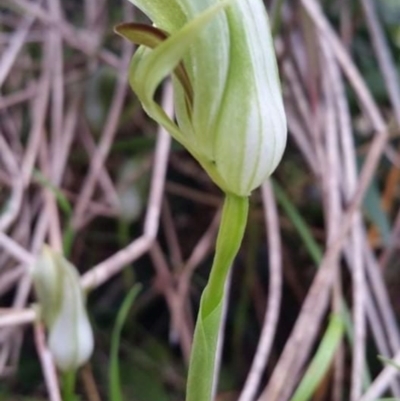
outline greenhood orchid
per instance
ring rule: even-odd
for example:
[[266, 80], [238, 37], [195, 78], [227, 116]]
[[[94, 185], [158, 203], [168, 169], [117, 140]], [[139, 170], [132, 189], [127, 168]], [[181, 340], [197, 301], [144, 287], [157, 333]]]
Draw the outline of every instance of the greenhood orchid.
[[[152, 20], [153, 26], [125, 22], [115, 28], [118, 33], [140, 46], [133, 56], [129, 74], [130, 83], [148, 115], [161, 125], [196, 158], [212, 179], [226, 194], [210, 277], [202, 295], [193, 341], [188, 377], [186, 401], [208, 401], [214, 398], [217, 380], [217, 358], [226, 285], [229, 270], [240, 247], [245, 230], [248, 212], [248, 196], [274, 171], [282, 156], [286, 142], [286, 122], [276, 61], [267, 14], [261, 0], [130, 0]], [[170, 119], [154, 98], [156, 89], [167, 75], [172, 75], [176, 121]]]
[[[195, 157], [222, 191], [240, 196], [247, 196], [271, 174], [281, 159], [286, 142], [286, 123], [276, 62], [267, 14], [261, 0], [130, 0], [153, 20], [154, 26], [127, 23], [116, 26], [116, 32], [141, 45], [133, 57], [130, 70], [130, 83], [147, 113], [160, 124]], [[155, 90], [163, 79], [172, 72], [175, 100], [176, 123], [170, 120], [154, 100]]]

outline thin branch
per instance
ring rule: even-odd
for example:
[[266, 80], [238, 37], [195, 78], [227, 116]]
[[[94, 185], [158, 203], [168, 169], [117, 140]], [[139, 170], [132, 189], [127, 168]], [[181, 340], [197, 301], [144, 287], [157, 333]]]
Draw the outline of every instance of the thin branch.
[[[109, 258], [94, 267], [83, 275], [81, 281], [83, 287], [87, 289], [96, 287], [104, 283], [112, 276], [116, 274], [125, 266], [142, 255], [149, 250], [157, 234], [159, 223], [159, 219], [165, 180], [171, 138], [164, 128], [160, 127], [158, 133], [154, 159], [155, 163], [153, 170], [151, 187], [146, 215], [143, 235], [125, 248], [119, 251]], [[170, 81], [165, 87], [163, 96], [162, 105], [167, 114], [172, 118], [173, 112], [173, 93]]]
[[367, 24], [372, 40], [372, 42], [383, 77], [388, 94], [393, 107], [394, 114], [398, 124], [400, 124], [400, 84], [397, 69], [387, 42], [384, 32], [378, 19], [378, 14], [375, 6], [373, 0], [360, 0], [363, 6]]
[[269, 281], [267, 308], [265, 313], [263, 326], [261, 331], [260, 338], [252, 364], [243, 389], [239, 397], [238, 401], [252, 401], [257, 393], [261, 378], [269, 358], [276, 331], [278, 321], [281, 302], [282, 288], [282, 254], [278, 213], [276, 204], [270, 182], [267, 182], [262, 185], [262, 192], [265, 214], [265, 223], [267, 227], [268, 237], [269, 265], [270, 276]]
[[45, 339], [44, 328], [42, 324], [38, 323], [34, 326], [35, 341], [36, 349], [38, 353], [42, 368], [46, 384], [47, 389], [49, 394], [50, 401], [62, 401], [61, 395], [59, 389], [57, 374], [51, 354], [46, 344]]

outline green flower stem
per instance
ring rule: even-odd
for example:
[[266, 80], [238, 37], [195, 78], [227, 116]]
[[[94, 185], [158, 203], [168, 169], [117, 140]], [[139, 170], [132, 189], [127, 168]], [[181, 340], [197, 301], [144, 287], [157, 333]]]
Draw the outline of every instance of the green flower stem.
[[195, 329], [189, 368], [186, 401], [209, 401], [212, 396], [215, 374], [215, 364], [219, 331], [222, 316], [224, 300], [224, 290], [226, 281], [230, 268], [239, 249], [243, 238], [248, 216], [248, 198], [230, 194], [226, 194], [216, 246], [216, 251], [208, 283], [204, 290], [200, 303], [200, 308]]
[[73, 370], [65, 372], [62, 375], [62, 392], [63, 400], [66, 401], [76, 401], [75, 387], [76, 385], [76, 370]]

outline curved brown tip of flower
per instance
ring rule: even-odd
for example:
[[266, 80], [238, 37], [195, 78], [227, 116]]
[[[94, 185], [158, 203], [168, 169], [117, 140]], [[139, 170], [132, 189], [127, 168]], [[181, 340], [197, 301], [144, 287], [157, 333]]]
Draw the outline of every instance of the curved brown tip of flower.
[[[135, 44], [145, 46], [153, 49], [156, 47], [169, 37], [168, 33], [162, 30], [152, 26], [138, 23], [122, 23], [114, 27], [114, 32]], [[186, 105], [190, 114], [193, 106], [193, 89], [190, 80], [190, 78], [182, 61], [174, 70], [174, 74], [182, 86], [186, 99]]]

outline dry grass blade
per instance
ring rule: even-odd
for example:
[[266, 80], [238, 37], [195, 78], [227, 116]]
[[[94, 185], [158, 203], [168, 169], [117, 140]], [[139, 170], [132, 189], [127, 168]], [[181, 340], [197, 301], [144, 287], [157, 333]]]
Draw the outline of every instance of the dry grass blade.
[[361, 0], [364, 10], [368, 26], [374, 47], [380, 67], [383, 76], [385, 81], [386, 88], [393, 106], [393, 111], [398, 124], [400, 124], [400, 84], [394, 61], [382, 28], [378, 19], [377, 11], [372, 0]]
[[[135, 240], [125, 248], [116, 253], [108, 259], [95, 266], [82, 277], [82, 284], [84, 288], [93, 288], [102, 284], [128, 264], [138, 258], [144, 253], [149, 250], [157, 234], [159, 222], [159, 218], [161, 211], [162, 199], [166, 170], [171, 139], [164, 128], [160, 128], [158, 133], [157, 142], [154, 159], [156, 162], [154, 166], [151, 185], [148, 205], [146, 215], [143, 236]], [[164, 94], [163, 102], [163, 107], [169, 115], [173, 115], [172, 90], [172, 86], [167, 84]]]
[[261, 379], [270, 354], [279, 316], [282, 292], [282, 255], [278, 214], [271, 184], [268, 182], [262, 185], [262, 193], [265, 211], [265, 219], [268, 232], [269, 265], [270, 277], [270, 281], [268, 293], [268, 306], [265, 315], [263, 326], [261, 331], [260, 338], [252, 364], [242, 391], [238, 401], [249, 401], [253, 400], [258, 390]]

